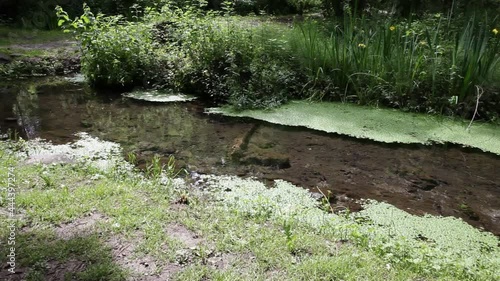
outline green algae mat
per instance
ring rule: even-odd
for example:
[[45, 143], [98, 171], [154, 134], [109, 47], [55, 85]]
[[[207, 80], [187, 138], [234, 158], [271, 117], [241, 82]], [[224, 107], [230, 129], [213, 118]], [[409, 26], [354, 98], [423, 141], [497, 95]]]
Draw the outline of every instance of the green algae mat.
[[182, 102], [191, 101], [197, 98], [195, 97], [186, 95], [178, 93], [175, 93], [171, 91], [162, 91], [153, 90], [149, 91], [136, 91], [128, 93], [123, 94], [123, 96], [129, 98], [138, 100], [142, 100], [150, 102], [166, 103], [173, 102]]
[[314, 103], [303, 101], [293, 101], [281, 107], [271, 110], [252, 110], [236, 111], [229, 107], [207, 109], [207, 113], [216, 113], [234, 117], [248, 117], [276, 124], [291, 126], [300, 126], [322, 131], [388, 143], [418, 143], [422, 144], [443, 143], [452, 143], [475, 148], [500, 155], [500, 126], [489, 123], [474, 122], [471, 127], [467, 130], [469, 124], [468, 120], [460, 120], [448, 117], [403, 112], [391, 109], [383, 109], [347, 104], [326, 102]]

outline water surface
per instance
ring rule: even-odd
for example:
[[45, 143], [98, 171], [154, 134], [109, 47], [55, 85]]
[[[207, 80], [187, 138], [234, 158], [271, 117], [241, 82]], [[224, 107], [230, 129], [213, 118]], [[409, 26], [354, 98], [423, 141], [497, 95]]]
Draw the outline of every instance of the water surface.
[[359, 207], [352, 199], [367, 198], [384, 201], [415, 214], [429, 214], [460, 217], [475, 226], [500, 234], [500, 157], [494, 155], [455, 146], [432, 146], [383, 144], [313, 131], [308, 129], [279, 126], [247, 119], [238, 119], [204, 114], [204, 105], [200, 102], [165, 104], [156, 104], [124, 98], [116, 94], [95, 94], [84, 85], [67, 83], [34, 87], [31, 81], [18, 81], [0, 86], [0, 134], [15, 130], [28, 139], [38, 137], [50, 140], [55, 143], [64, 143], [74, 139], [74, 133], [84, 131], [108, 141], [118, 142], [123, 146], [125, 154], [132, 153], [136, 154], [142, 167], [156, 154], [166, 158], [172, 155], [176, 157], [178, 167], [186, 168], [189, 172], [251, 176], [267, 181], [280, 178], [314, 191], [332, 194], [332, 202], [336, 207], [346, 206], [354, 210]]

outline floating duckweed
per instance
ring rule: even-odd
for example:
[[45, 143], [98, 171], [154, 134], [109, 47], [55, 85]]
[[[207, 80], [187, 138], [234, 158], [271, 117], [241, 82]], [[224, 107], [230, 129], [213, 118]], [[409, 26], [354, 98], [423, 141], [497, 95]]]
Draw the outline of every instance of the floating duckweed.
[[100, 170], [106, 171], [117, 168], [127, 170], [131, 170], [132, 166], [125, 161], [121, 155], [121, 148], [119, 144], [105, 141], [92, 137], [86, 133], [79, 133], [75, 135], [80, 138], [73, 143], [56, 145], [50, 143], [44, 140], [38, 139], [31, 140], [25, 143], [25, 147], [20, 155], [26, 158], [26, 163], [30, 164], [39, 163], [47, 164], [56, 163], [62, 163], [83, 162]]
[[477, 122], [473, 124], [470, 130], [466, 130], [468, 122], [439, 116], [406, 113], [395, 110], [365, 107], [347, 104], [326, 102], [316, 103], [310, 103], [302, 101], [295, 101], [274, 110], [248, 110], [236, 112], [230, 108], [216, 108], [206, 111], [210, 113], [217, 113], [229, 116], [240, 117], [248, 117], [281, 125], [296, 126], [301, 126], [330, 133], [335, 133], [387, 143], [419, 143], [423, 144], [442, 143], [453, 143], [476, 148], [500, 155], [500, 126], [496, 125]]

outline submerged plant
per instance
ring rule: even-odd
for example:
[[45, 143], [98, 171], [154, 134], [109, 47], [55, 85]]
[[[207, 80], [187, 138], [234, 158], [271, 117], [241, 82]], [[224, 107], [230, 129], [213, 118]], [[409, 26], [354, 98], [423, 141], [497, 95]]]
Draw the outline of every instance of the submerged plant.
[[164, 169], [164, 165], [162, 165], [160, 156], [155, 154], [151, 160], [151, 163], [146, 166], [146, 176], [150, 177], [154, 179], [158, 179], [161, 175]]

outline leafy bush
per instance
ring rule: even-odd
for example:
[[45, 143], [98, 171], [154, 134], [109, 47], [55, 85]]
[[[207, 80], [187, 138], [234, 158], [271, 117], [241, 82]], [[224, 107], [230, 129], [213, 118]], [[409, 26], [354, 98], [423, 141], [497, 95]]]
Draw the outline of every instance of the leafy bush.
[[238, 17], [230, 17], [221, 13], [203, 10], [203, 4], [180, 9], [174, 4], [165, 4], [161, 9], [146, 9], [141, 21], [127, 22], [118, 16], [106, 17], [92, 14], [86, 5], [84, 15], [73, 21], [60, 9], [61, 23], [80, 31], [78, 36], [82, 42], [82, 70], [93, 84], [167, 88], [199, 95], [215, 103], [230, 103], [240, 108], [274, 107], [294, 97], [348, 101], [363, 104], [380, 104], [412, 111], [460, 114], [467, 118], [473, 114], [479, 93], [484, 92], [478, 105], [482, 118], [493, 118], [498, 112], [496, 104], [500, 103], [499, 85], [495, 78], [498, 74], [500, 35], [494, 24], [472, 18], [463, 28], [450, 28], [450, 20], [438, 13], [419, 21], [405, 20], [394, 23], [392, 19], [370, 20], [346, 14], [341, 21], [323, 22], [306, 20], [291, 29], [283, 25], [258, 22]]
[[274, 15], [278, 15], [293, 14], [297, 13], [301, 14], [306, 9], [319, 6], [319, 2], [317, 5], [317, 0], [233, 0], [233, 6], [234, 12], [239, 15], [247, 15], [253, 13], [258, 15], [264, 13]]
[[0, 3], [0, 16], [4, 16], [25, 27], [44, 29], [55, 29], [57, 26], [57, 18], [54, 12], [55, 7], [59, 5], [69, 14], [71, 18], [82, 13], [82, 5], [85, 3], [94, 11], [108, 15], [122, 15], [132, 20], [137, 13], [141, 14], [146, 7], [155, 7], [166, 1], [164, 0], [2, 0]]
[[116, 86], [130, 86], [139, 85], [158, 88], [173, 88], [177, 90], [196, 94], [216, 103], [230, 102], [240, 108], [269, 107], [280, 105], [298, 92], [297, 88], [300, 82], [291, 57], [287, 51], [285, 41], [275, 39], [281, 30], [275, 27], [264, 25], [257, 26], [244, 24], [239, 18], [220, 17], [214, 12], [205, 12], [195, 6], [182, 10], [172, 5], [166, 5], [160, 10], [147, 9], [142, 22], [125, 22], [120, 16], [106, 17], [102, 15], [95, 16], [86, 5], [83, 15], [72, 22], [62, 8], [58, 11], [61, 25], [76, 30], [82, 45], [82, 70], [90, 82], [96, 85]]
[[96, 85], [109, 86], [121, 85], [122, 86], [130, 86], [140, 84], [148, 80], [148, 75], [154, 71], [155, 54], [149, 26], [141, 23], [129, 22], [122, 21], [122, 16], [105, 17], [101, 14], [96, 16], [92, 13], [87, 5], [84, 5], [84, 14], [72, 21], [69, 18], [68, 14], [59, 7], [58, 9], [59, 25], [65, 25], [66, 30], [73, 29], [80, 33], [76, 36], [81, 40], [82, 48], [81, 63], [82, 71], [87, 77], [90, 82]]
[[187, 71], [191, 80], [184, 82], [201, 95], [205, 95], [215, 102], [229, 102], [239, 108], [270, 107], [279, 105], [295, 94], [298, 83], [298, 75], [290, 65], [290, 58], [283, 41], [275, 39], [273, 31], [267, 26], [253, 27], [243, 26], [236, 21], [228, 20], [214, 21], [203, 24], [200, 32], [188, 32], [192, 35], [188, 40], [188, 56], [192, 63]]
[[313, 8], [319, 7], [321, 4], [322, 3], [318, 0], [287, 0], [288, 4], [292, 6], [298, 14], [302, 15], [305, 11], [310, 9]]
[[[287, 101], [289, 97], [293, 95], [299, 82], [296, 73], [288, 66], [284, 65], [279, 61], [267, 59], [265, 55], [260, 58], [257, 58], [252, 61], [249, 67], [231, 78], [230, 83], [231, 96], [229, 102], [238, 109], [253, 108], [270, 108], [278, 106]], [[245, 81], [245, 72], [249, 74]]]
[[247, 15], [251, 13], [258, 14], [259, 14], [259, 10], [256, 4], [256, 0], [236, 0], [233, 7], [235, 12], [240, 15]]

